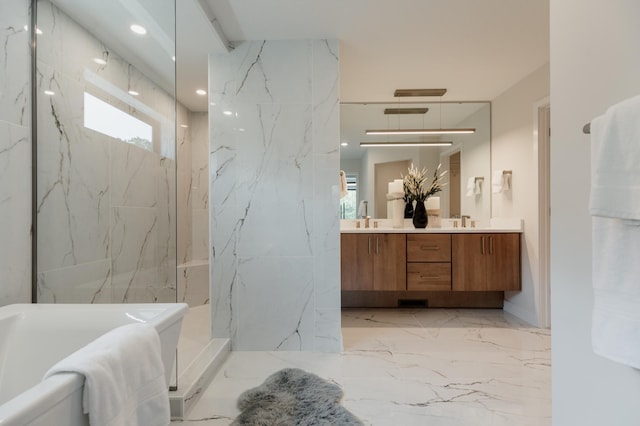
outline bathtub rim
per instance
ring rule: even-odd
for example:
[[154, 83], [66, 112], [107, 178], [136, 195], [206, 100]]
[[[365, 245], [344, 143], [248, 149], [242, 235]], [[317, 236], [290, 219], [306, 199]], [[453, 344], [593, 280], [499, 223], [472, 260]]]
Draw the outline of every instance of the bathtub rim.
[[[152, 325], [160, 332], [168, 328], [177, 318], [182, 317], [188, 310], [188, 304], [181, 302], [173, 303], [137, 303], [115, 304], [104, 303], [98, 304], [66, 304], [44, 303], [20, 303], [7, 305], [0, 307], [0, 318], [16, 314], [22, 314], [26, 315], [28, 311], [61, 311], [67, 313], [74, 310], [94, 310], [98, 309], [106, 311], [122, 311], [126, 306], [126, 309], [156, 309], [163, 308], [163, 312], [171, 312], [166, 316], [157, 315], [142, 322]], [[129, 317], [134, 323], [135, 319]]]
[[[35, 421], [55, 408], [66, 399], [71, 398], [76, 406], [79, 402], [82, 413], [82, 388], [84, 384], [84, 376], [74, 373], [61, 373], [49, 377], [35, 384], [26, 390], [0, 405], [0, 425], [27, 424]], [[183, 317], [188, 310], [188, 305], [184, 303], [147, 303], [125, 304], [26, 304], [7, 305], [0, 308], [0, 318], [18, 315], [27, 316], [29, 311], [64, 311], [67, 315], [70, 310], [95, 310], [100, 309], [104, 311], [123, 312], [129, 309], [157, 309], [164, 313], [152, 317], [143, 322], [153, 326], [157, 330], [158, 334], [167, 333], [166, 337], [171, 339], [172, 354], [174, 357]], [[163, 353], [163, 362], [166, 368], [167, 364], [166, 359], [167, 354]], [[128, 317], [131, 323], [136, 322], [134, 318]], [[114, 325], [114, 329], [121, 325]]]

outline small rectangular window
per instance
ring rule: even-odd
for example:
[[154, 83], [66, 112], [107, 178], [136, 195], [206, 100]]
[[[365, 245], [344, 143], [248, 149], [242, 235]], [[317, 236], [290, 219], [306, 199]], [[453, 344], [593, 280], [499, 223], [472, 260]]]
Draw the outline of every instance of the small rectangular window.
[[153, 151], [153, 127], [149, 124], [142, 121], [135, 117], [86, 92], [84, 94], [84, 125], [85, 127], [109, 136], [137, 146], [146, 150]]

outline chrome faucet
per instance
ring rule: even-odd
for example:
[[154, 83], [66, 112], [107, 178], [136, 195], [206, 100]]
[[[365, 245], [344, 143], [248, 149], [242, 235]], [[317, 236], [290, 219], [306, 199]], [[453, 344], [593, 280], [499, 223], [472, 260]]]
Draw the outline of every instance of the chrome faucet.
[[471, 220], [470, 219], [472, 218], [468, 215], [463, 215], [461, 216], [462, 222], [462, 228], [467, 227], [467, 219]]

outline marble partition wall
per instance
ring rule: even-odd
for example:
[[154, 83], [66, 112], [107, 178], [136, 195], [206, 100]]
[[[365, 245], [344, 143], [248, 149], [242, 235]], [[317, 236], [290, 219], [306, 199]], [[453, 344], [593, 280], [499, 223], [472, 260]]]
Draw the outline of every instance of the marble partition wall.
[[[176, 244], [175, 107], [173, 97], [51, 3], [38, 1], [38, 26], [43, 32], [38, 38], [37, 77], [38, 103], [38, 184], [37, 199], [38, 229], [38, 301], [76, 303], [172, 302], [176, 297]], [[84, 127], [84, 92], [90, 93], [154, 125], [153, 148], [148, 150]], [[127, 93], [131, 87], [140, 93], [137, 98]], [[93, 58], [103, 58], [107, 64], [97, 64]]]
[[3, 0], [0, 6], [0, 70], [0, 306], [16, 303], [27, 303], [31, 301], [31, 165], [30, 63], [30, 51], [29, 34], [25, 27], [30, 22], [29, 7], [30, 2], [25, 0]]
[[339, 42], [324, 40], [298, 40], [294, 41], [257, 41], [241, 43], [232, 53], [210, 57], [210, 212], [212, 329], [214, 337], [231, 337], [233, 350], [276, 350], [341, 351], [338, 194], [339, 158]]

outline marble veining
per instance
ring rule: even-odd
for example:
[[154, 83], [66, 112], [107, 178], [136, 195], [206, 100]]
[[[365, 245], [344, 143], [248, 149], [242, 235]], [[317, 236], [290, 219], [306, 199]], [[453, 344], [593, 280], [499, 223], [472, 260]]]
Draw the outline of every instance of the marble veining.
[[233, 350], [306, 350], [339, 351], [341, 346], [339, 307], [339, 223], [337, 219], [338, 198], [336, 189], [339, 166], [338, 147], [339, 136], [338, 43], [334, 40], [299, 40], [295, 41], [260, 41], [240, 43], [231, 54], [210, 57], [210, 92], [212, 104], [209, 111], [211, 135], [209, 159], [210, 169], [209, 194], [213, 332], [214, 337], [230, 337]]
[[0, 14], [0, 45], [2, 49], [2, 55], [0, 55], [0, 120], [22, 126], [30, 126], [30, 71], [30, 34], [25, 28], [29, 22], [29, 4], [23, 0], [3, 0], [2, 7], [2, 14]]
[[[50, 2], [42, 0], [38, 4], [38, 25], [43, 34], [38, 38], [37, 85], [39, 94], [38, 113], [38, 192], [37, 196], [38, 228], [38, 295], [41, 302], [107, 303], [176, 301], [176, 180], [174, 110], [174, 98]], [[155, 124], [151, 151], [84, 127], [84, 92], [92, 94], [134, 116]], [[107, 64], [96, 64], [93, 58], [103, 58]], [[138, 91], [140, 96], [134, 97], [127, 92], [131, 89]], [[54, 94], [43, 94], [48, 89]]]
[[30, 211], [31, 205], [31, 182], [30, 169], [23, 165], [29, 163], [31, 156], [30, 132], [28, 128], [0, 120], [0, 184], [0, 239], [3, 243], [0, 247], [0, 269], [3, 284], [0, 288], [0, 305], [15, 303], [25, 303], [30, 301], [31, 251], [31, 216], [24, 213]]
[[183, 420], [171, 424], [211, 426], [230, 424], [239, 412], [235, 404], [240, 393], [259, 384], [268, 376], [281, 368], [294, 367], [305, 369], [340, 385], [344, 392], [343, 404], [367, 425], [500, 426], [551, 426], [551, 394], [550, 331], [534, 328], [499, 310], [388, 310], [345, 310], [342, 314], [344, 349], [342, 353], [331, 354], [314, 352], [232, 352], [212, 382]]

